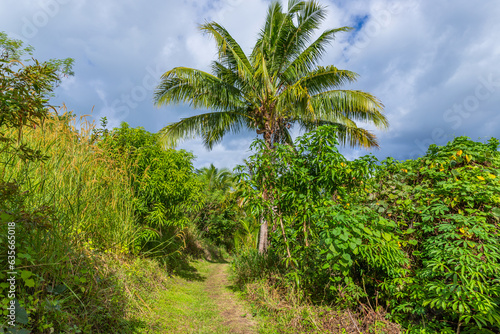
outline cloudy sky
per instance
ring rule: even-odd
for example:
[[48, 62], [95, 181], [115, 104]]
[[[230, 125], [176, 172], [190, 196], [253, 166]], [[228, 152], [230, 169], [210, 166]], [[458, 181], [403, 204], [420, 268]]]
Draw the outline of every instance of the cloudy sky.
[[[347, 88], [369, 91], [383, 101], [390, 127], [387, 132], [374, 129], [382, 148], [370, 151], [381, 159], [391, 156], [397, 159], [408, 159], [423, 155], [430, 144], [444, 144], [455, 137], [464, 135], [481, 140], [500, 136], [500, 4], [497, 0], [320, 0], [328, 8], [329, 14], [323, 29], [350, 26], [356, 30], [339, 36], [320, 63], [357, 72], [360, 76], [359, 82]], [[75, 59], [75, 76], [65, 80], [57, 90], [54, 104], [64, 104], [78, 115], [89, 114], [97, 120], [106, 115], [112, 128], [124, 121], [135, 127], [141, 126], [154, 133], [169, 123], [202, 111], [184, 105], [155, 108], [152, 102], [153, 93], [162, 73], [179, 65], [207, 70], [216, 56], [214, 42], [199, 31], [198, 26], [207, 21], [215, 21], [224, 25], [246, 51], [250, 50], [263, 23], [269, 1], [255, 0], [0, 0], [0, 30], [35, 47], [35, 57], [41, 60], [70, 57]], [[178, 146], [193, 152], [197, 156], [195, 167], [201, 167], [213, 163], [218, 167], [233, 167], [249, 155], [248, 148], [255, 135], [248, 132], [229, 136], [210, 152], [204, 149], [199, 140], [187, 141]], [[351, 160], [369, 152], [346, 148], [341, 151]]]

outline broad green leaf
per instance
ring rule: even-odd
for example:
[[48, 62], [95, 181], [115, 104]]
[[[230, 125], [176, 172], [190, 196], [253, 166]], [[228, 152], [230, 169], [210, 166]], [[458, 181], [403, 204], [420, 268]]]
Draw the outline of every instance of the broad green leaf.
[[35, 281], [32, 279], [27, 279], [24, 281], [26, 286], [31, 288], [35, 286]]
[[30, 271], [23, 270], [21, 273], [21, 277], [23, 280], [27, 280], [28, 278], [32, 276], [33, 273]]
[[28, 315], [25, 309], [26, 308], [21, 307], [17, 300], [15, 302], [16, 321], [17, 322], [25, 325], [28, 324], [29, 320]]
[[351, 263], [352, 261], [350, 254], [346, 253], [345, 253], [341, 256], [347, 261], [349, 262], [347, 263]]
[[0, 222], [3, 223], [11, 222], [13, 217], [13, 216], [10, 215], [5, 213], [1, 213], [0, 216]]

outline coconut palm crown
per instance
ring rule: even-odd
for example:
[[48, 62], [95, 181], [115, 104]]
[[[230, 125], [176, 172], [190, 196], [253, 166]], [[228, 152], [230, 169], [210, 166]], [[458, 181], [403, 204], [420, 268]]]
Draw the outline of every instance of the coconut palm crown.
[[326, 30], [314, 39], [315, 34], [326, 15], [326, 9], [315, 1], [290, 0], [286, 12], [279, 1], [272, 2], [269, 7], [266, 20], [251, 54], [247, 56], [239, 45], [223, 26], [212, 21], [199, 27], [215, 39], [219, 59], [211, 63], [212, 73], [185, 67], [177, 67], [164, 73], [155, 93], [155, 104], [159, 106], [186, 102], [195, 108], [208, 109], [209, 112], [185, 118], [162, 129], [166, 141], [175, 144], [178, 140], [200, 136], [209, 150], [229, 133], [236, 133], [245, 128], [262, 135], [268, 148], [272, 148], [275, 143], [291, 143], [290, 126], [295, 124], [308, 131], [319, 125], [328, 124], [337, 125], [339, 143], [343, 145], [367, 147], [379, 147], [374, 134], [357, 126], [356, 122], [372, 123], [379, 128], [387, 128], [388, 122], [383, 113], [383, 106], [377, 98], [367, 92], [340, 89], [343, 85], [356, 81], [357, 73], [330, 66], [317, 66], [318, 62], [337, 33], [351, 30], [347, 27]]

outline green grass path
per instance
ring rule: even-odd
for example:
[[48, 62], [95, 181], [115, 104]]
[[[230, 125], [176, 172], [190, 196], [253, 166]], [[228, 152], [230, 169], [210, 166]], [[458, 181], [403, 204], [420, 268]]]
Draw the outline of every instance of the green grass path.
[[152, 312], [147, 319], [149, 323], [154, 323], [153, 330], [146, 333], [183, 333], [218, 333], [251, 334], [256, 332], [254, 323], [239, 299], [229, 288], [228, 276], [228, 264], [222, 263], [212, 263], [204, 261], [195, 261], [190, 266], [179, 271], [177, 276], [170, 280], [165, 290], [159, 292], [148, 301]]

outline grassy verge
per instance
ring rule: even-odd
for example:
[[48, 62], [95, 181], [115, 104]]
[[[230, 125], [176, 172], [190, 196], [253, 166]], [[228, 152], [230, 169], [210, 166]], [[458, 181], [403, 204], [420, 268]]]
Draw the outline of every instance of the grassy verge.
[[259, 324], [258, 332], [262, 334], [281, 333], [288, 333], [292, 334], [299, 333], [380, 333], [392, 334], [401, 332], [400, 326], [385, 319], [386, 314], [382, 308], [377, 305], [359, 304], [356, 309], [341, 308], [334, 305], [321, 305], [311, 302], [309, 298], [299, 291], [295, 287], [280, 271], [279, 261], [271, 256], [261, 256], [255, 251], [248, 251], [234, 258], [232, 265], [232, 279], [236, 286], [241, 290], [244, 297], [252, 305], [252, 313]]
[[258, 333], [262, 334], [285, 333], [289, 334], [302, 333], [337, 333], [342, 334], [355, 333], [392, 334], [401, 333], [401, 327], [397, 324], [385, 320], [385, 313], [380, 309], [376, 311], [361, 304], [358, 311], [346, 310], [341, 310], [331, 306], [317, 305], [300, 300], [294, 292], [276, 288], [265, 281], [259, 281], [246, 285], [244, 296], [251, 303], [253, 313], [259, 324]]
[[[7, 303], [16, 302], [16, 320], [4, 317], [0, 323], [0, 333], [10, 328], [17, 332], [48, 333], [100, 333], [122, 331], [130, 325], [122, 317], [127, 298], [126, 293], [117, 288], [119, 284], [113, 270], [106, 270], [110, 255], [122, 256], [131, 252], [138, 230], [132, 211], [133, 194], [129, 187], [129, 178], [119, 164], [90, 143], [92, 124], [81, 120], [81, 127], [76, 131], [76, 121], [69, 113], [62, 116], [51, 115], [42, 126], [24, 129], [24, 143], [32, 150], [40, 152], [45, 157], [38, 159], [29, 159], [20, 152], [14, 153], [0, 148], [0, 273], [0, 312], [7, 317]], [[10, 285], [6, 283], [10, 272], [15, 272], [15, 294], [10, 294]], [[16, 133], [2, 128], [6, 137], [15, 138]], [[8, 246], [12, 248], [9, 255], [6, 250]]]

